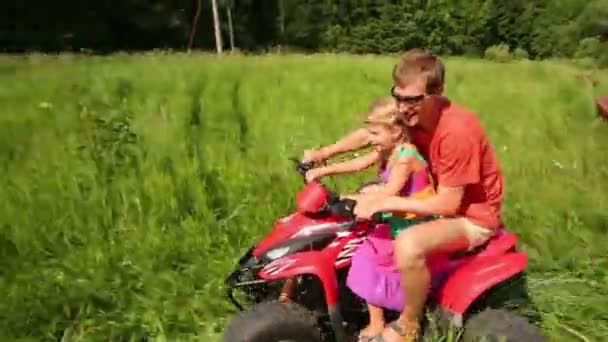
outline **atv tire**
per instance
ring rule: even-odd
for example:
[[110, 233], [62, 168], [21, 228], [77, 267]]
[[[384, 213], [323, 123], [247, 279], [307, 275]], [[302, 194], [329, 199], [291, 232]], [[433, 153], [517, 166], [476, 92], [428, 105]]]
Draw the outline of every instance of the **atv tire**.
[[468, 318], [465, 324], [463, 338], [464, 342], [476, 342], [480, 341], [491, 342], [545, 342], [546, 338], [541, 332], [539, 328], [529, 322], [525, 318], [518, 316], [511, 312], [505, 310], [487, 309]]
[[321, 333], [316, 320], [314, 313], [295, 303], [282, 303], [275, 301], [258, 303], [250, 310], [240, 313], [234, 317], [226, 329], [224, 336], [224, 342], [277, 342], [281, 341], [288, 342], [322, 342]]

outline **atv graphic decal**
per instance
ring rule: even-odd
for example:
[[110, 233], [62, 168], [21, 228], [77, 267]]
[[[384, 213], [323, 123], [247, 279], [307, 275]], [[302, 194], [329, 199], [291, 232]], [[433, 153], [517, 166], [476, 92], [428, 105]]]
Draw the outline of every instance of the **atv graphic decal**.
[[263, 272], [267, 273], [269, 276], [273, 276], [283, 271], [296, 262], [296, 259], [286, 258], [282, 258], [284, 259], [279, 259], [272, 262], [265, 266], [262, 271]]
[[309, 226], [302, 229], [293, 236], [296, 237], [303, 237], [310, 236], [316, 233], [321, 232], [329, 232], [330, 229], [337, 231], [350, 228], [351, 222], [341, 223], [337, 223], [331, 222], [333, 223], [326, 223], [314, 225]]
[[344, 246], [338, 255], [336, 261], [335, 266], [340, 267], [346, 265], [350, 260], [356, 251], [362, 243], [366, 240], [366, 236], [359, 236], [361, 237], [356, 237], [348, 241]]

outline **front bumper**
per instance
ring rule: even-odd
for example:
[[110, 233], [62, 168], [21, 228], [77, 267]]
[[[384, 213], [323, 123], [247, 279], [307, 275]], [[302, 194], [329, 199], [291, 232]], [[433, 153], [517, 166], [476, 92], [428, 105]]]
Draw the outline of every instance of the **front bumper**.
[[253, 255], [253, 246], [238, 260], [237, 269], [230, 273], [225, 280], [227, 295], [230, 300], [239, 310], [244, 310], [243, 306], [234, 297], [234, 290], [237, 289], [246, 294], [249, 300], [255, 303], [260, 301], [268, 296], [269, 288], [269, 281], [259, 278], [258, 273], [269, 261], [260, 260]]

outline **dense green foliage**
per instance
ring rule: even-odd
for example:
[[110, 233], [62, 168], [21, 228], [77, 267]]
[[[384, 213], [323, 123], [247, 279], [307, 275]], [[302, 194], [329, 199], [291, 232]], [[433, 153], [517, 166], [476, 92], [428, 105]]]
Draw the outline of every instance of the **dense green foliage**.
[[[518, 48], [527, 52], [530, 57], [593, 57], [608, 60], [608, 0], [410, 0], [406, 1], [370, 0], [218, 0], [224, 47], [228, 47], [227, 9], [231, 10], [237, 47], [243, 50], [257, 50], [279, 46], [316, 51], [324, 50], [355, 53], [391, 53], [414, 47], [425, 47], [444, 54], [467, 54], [482, 55], [487, 48], [503, 43], [513, 50]], [[15, 16], [11, 16], [2, 21], [0, 46], [13, 50], [32, 49], [75, 49], [86, 48], [100, 50], [168, 48], [183, 49], [187, 44], [197, 1], [182, 1], [138, 0], [86, 2], [70, 0], [61, 0], [53, 2], [36, 1], [20, 4]], [[203, 0], [196, 44], [197, 48], [210, 49], [214, 47], [214, 40], [210, 0]]]
[[[301, 180], [292, 170], [288, 157], [299, 155], [304, 148], [331, 141], [359, 125], [359, 114], [374, 97], [388, 94], [392, 58], [335, 56], [231, 57], [221, 59], [197, 54], [190, 56], [115, 56], [107, 58], [85, 58], [62, 55], [58, 58], [30, 55], [24, 60], [1, 58], [0, 81], [11, 86], [0, 88], [0, 276], [0, 339], [7, 341], [62, 341], [152, 339], [213, 341], [233, 311], [223, 294], [223, 279], [243, 251], [269, 230], [274, 220], [290, 212]], [[500, 157], [507, 179], [506, 222], [522, 238], [521, 245], [530, 255], [530, 292], [542, 315], [544, 329], [557, 341], [578, 340], [577, 333], [595, 341], [608, 335], [608, 257], [608, 167], [605, 161], [608, 145], [607, 124], [595, 120], [593, 92], [608, 92], [608, 73], [593, 75], [601, 83], [595, 90], [578, 69], [559, 64], [524, 61], [503, 64], [454, 58], [448, 60], [447, 95], [479, 112]], [[352, 191], [365, 175], [328, 181], [342, 191]]]

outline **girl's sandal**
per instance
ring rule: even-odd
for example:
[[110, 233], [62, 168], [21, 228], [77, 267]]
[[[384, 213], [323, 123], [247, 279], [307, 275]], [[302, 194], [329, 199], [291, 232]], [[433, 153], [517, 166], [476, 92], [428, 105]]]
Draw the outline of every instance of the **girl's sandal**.
[[377, 337], [381, 335], [377, 335], [371, 336], [369, 335], [359, 334], [356, 341], [359, 342], [372, 342]]
[[[417, 340], [418, 334], [418, 329], [406, 331], [402, 325], [397, 321], [394, 321], [390, 323], [389, 322], [388, 327], [389, 327], [398, 334], [401, 338], [408, 337], [412, 342]], [[383, 334], [380, 334], [367, 341], [370, 342], [387, 342], [382, 335]]]
[[370, 342], [375, 341], [373, 340], [382, 334], [371, 335], [363, 334], [363, 330], [362, 330], [357, 334], [356, 338], [357, 336], [356, 342]]
[[285, 293], [281, 293], [279, 297], [279, 302], [283, 303], [284, 304], [290, 302], [291, 298], [286, 294]]

